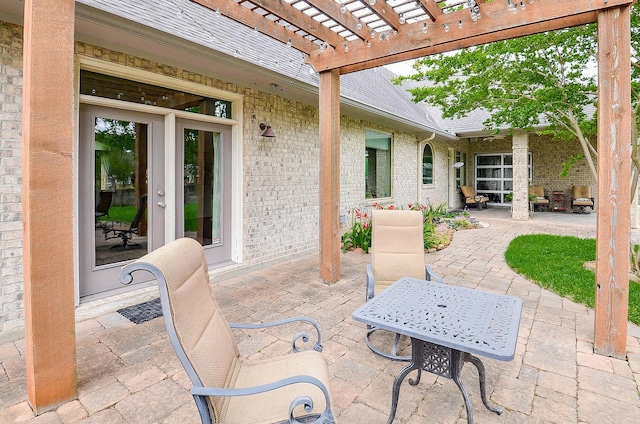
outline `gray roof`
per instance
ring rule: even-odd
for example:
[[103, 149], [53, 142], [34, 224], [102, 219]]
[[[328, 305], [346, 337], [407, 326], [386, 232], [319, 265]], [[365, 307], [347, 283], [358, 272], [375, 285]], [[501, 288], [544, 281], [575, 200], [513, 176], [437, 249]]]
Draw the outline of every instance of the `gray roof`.
[[[151, 2], [147, 0], [78, 0], [78, 3], [165, 33], [254, 65], [265, 68], [301, 83], [318, 88], [318, 76], [309, 72], [310, 67], [304, 64], [304, 54], [282, 43], [223, 16], [217, 16], [214, 12], [188, 0], [159, 0]], [[421, 127], [426, 127], [442, 133], [447, 133], [434, 118], [426, 113], [424, 108], [414, 103], [407, 92], [390, 81], [394, 74], [385, 68], [380, 67], [341, 76], [341, 95], [343, 99], [348, 99], [358, 107], [369, 109]]]

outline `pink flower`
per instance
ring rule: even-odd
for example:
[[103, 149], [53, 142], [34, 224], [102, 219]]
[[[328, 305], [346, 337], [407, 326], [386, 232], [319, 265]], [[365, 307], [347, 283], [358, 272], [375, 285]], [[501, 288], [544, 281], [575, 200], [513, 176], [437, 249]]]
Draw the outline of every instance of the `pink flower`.
[[388, 209], [390, 210], [394, 210], [395, 209], [394, 205], [390, 205]]

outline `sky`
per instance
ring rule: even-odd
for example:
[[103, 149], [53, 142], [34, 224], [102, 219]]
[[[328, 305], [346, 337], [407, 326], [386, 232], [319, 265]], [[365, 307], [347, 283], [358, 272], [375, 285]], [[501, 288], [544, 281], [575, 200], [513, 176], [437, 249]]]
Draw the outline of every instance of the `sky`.
[[409, 60], [409, 61], [400, 62], [393, 64], [389, 65], [385, 65], [386, 68], [390, 70], [397, 75], [409, 75], [414, 72], [413, 71], [412, 67], [411, 67], [414, 61], [413, 60]]

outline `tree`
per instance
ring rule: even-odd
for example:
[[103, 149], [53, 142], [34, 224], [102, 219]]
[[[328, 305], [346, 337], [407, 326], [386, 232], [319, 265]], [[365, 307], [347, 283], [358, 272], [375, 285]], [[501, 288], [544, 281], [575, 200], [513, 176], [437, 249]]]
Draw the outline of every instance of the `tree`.
[[135, 122], [121, 121], [103, 118], [98, 118], [96, 123], [95, 140], [108, 148], [108, 150], [105, 154], [107, 159], [105, 162], [108, 166], [108, 175], [123, 183], [128, 182], [133, 175], [135, 163], [135, 146], [136, 132]]
[[[477, 109], [485, 109], [491, 114], [484, 123], [486, 130], [497, 131], [501, 126], [532, 131], [543, 123], [549, 125], [537, 133], [550, 134], [557, 139], [577, 139], [582, 147], [582, 154], [597, 181], [596, 161], [597, 153], [594, 141], [597, 130], [597, 25], [591, 24], [482, 45], [462, 50], [451, 55], [447, 54], [434, 55], [417, 60], [414, 65], [415, 73], [394, 79], [396, 83], [409, 80], [428, 83], [409, 90], [415, 102], [425, 101], [441, 108], [444, 118], [460, 118]], [[640, 6], [636, 3], [632, 8], [632, 111], [635, 124], [632, 133], [632, 158], [634, 165], [632, 187], [636, 187], [640, 162], [637, 139], [639, 121], [638, 110], [640, 103], [640, 66], [637, 59], [640, 54]], [[567, 165], [576, 160], [575, 156], [567, 161]]]

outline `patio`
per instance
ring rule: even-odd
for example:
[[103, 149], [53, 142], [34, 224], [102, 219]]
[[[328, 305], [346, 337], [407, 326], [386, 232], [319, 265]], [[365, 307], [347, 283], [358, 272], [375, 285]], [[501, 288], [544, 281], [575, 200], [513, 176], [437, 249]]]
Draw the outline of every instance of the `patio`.
[[[640, 421], [640, 327], [629, 324], [627, 342], [628, 362], [593, 354], [593, 311], [541, 289], [509, 269], [504, 262], [503, 253], [509, 241], [519, 234], [537, 232], [570, 235], [595, 235], [596, 216], [558, 213], [538, 213], [529, 221], [514, 223], [508, 216], [508, 210], [493, 208], [471, 213], [488, 227], [457, 232], [449, 248], [427, 256], [427, 260], [447, 283], [518, 296], [524, 303], [516, 358], [510, 362], [483, 359], [487, 372], [487, 389], [491, 401], [506, 408], [501, 416], [493, 415], [482, 406], [477, 385], [476, 371], [468, 364], [463, 370], [463, 379], [469, 390], [477, 423], [608, 423], [634, 423]], [[167, 340], [162, 317], [137, 326], [115, 312], [77, 321], [78, 371], [79, 398], [35, 418], [26, 400], [24, 340], [0, 345], [3, 372], [0, 376], [0, 422], [69, 423], [175, 423], [198, 422], [196, 408], [187, 388], [189, 383]], [[365, 265], [370, 256], [352, 252], [342, 255], [342, 279], [331, 286], [319, 282], [317, 252], [305, 256], [267, 268], [223, 279], [214, 278], [214, 292], [229, 321], [253, 322], [306, 314], [317, 320], [323, 332], [324, 352], [331, 373], [333, 409], [338, 423], [385, 423], [388, 414], [392, 381], [404, 364], [383, 359], [371, 353], [364, 343], [365, 326], [351, 320], [351, 314], [364, 300]], [[414, 388], [405, 382], [401, 389], [396, 423], [464, 423], [466, 419], [462, 398], [453, 381], [424, 374], [420, 385]], [[280, 354], [289, 348], [290, 336], [279, 332], [237, 333], [242, 354], [264, 347], [256, 356]]]

